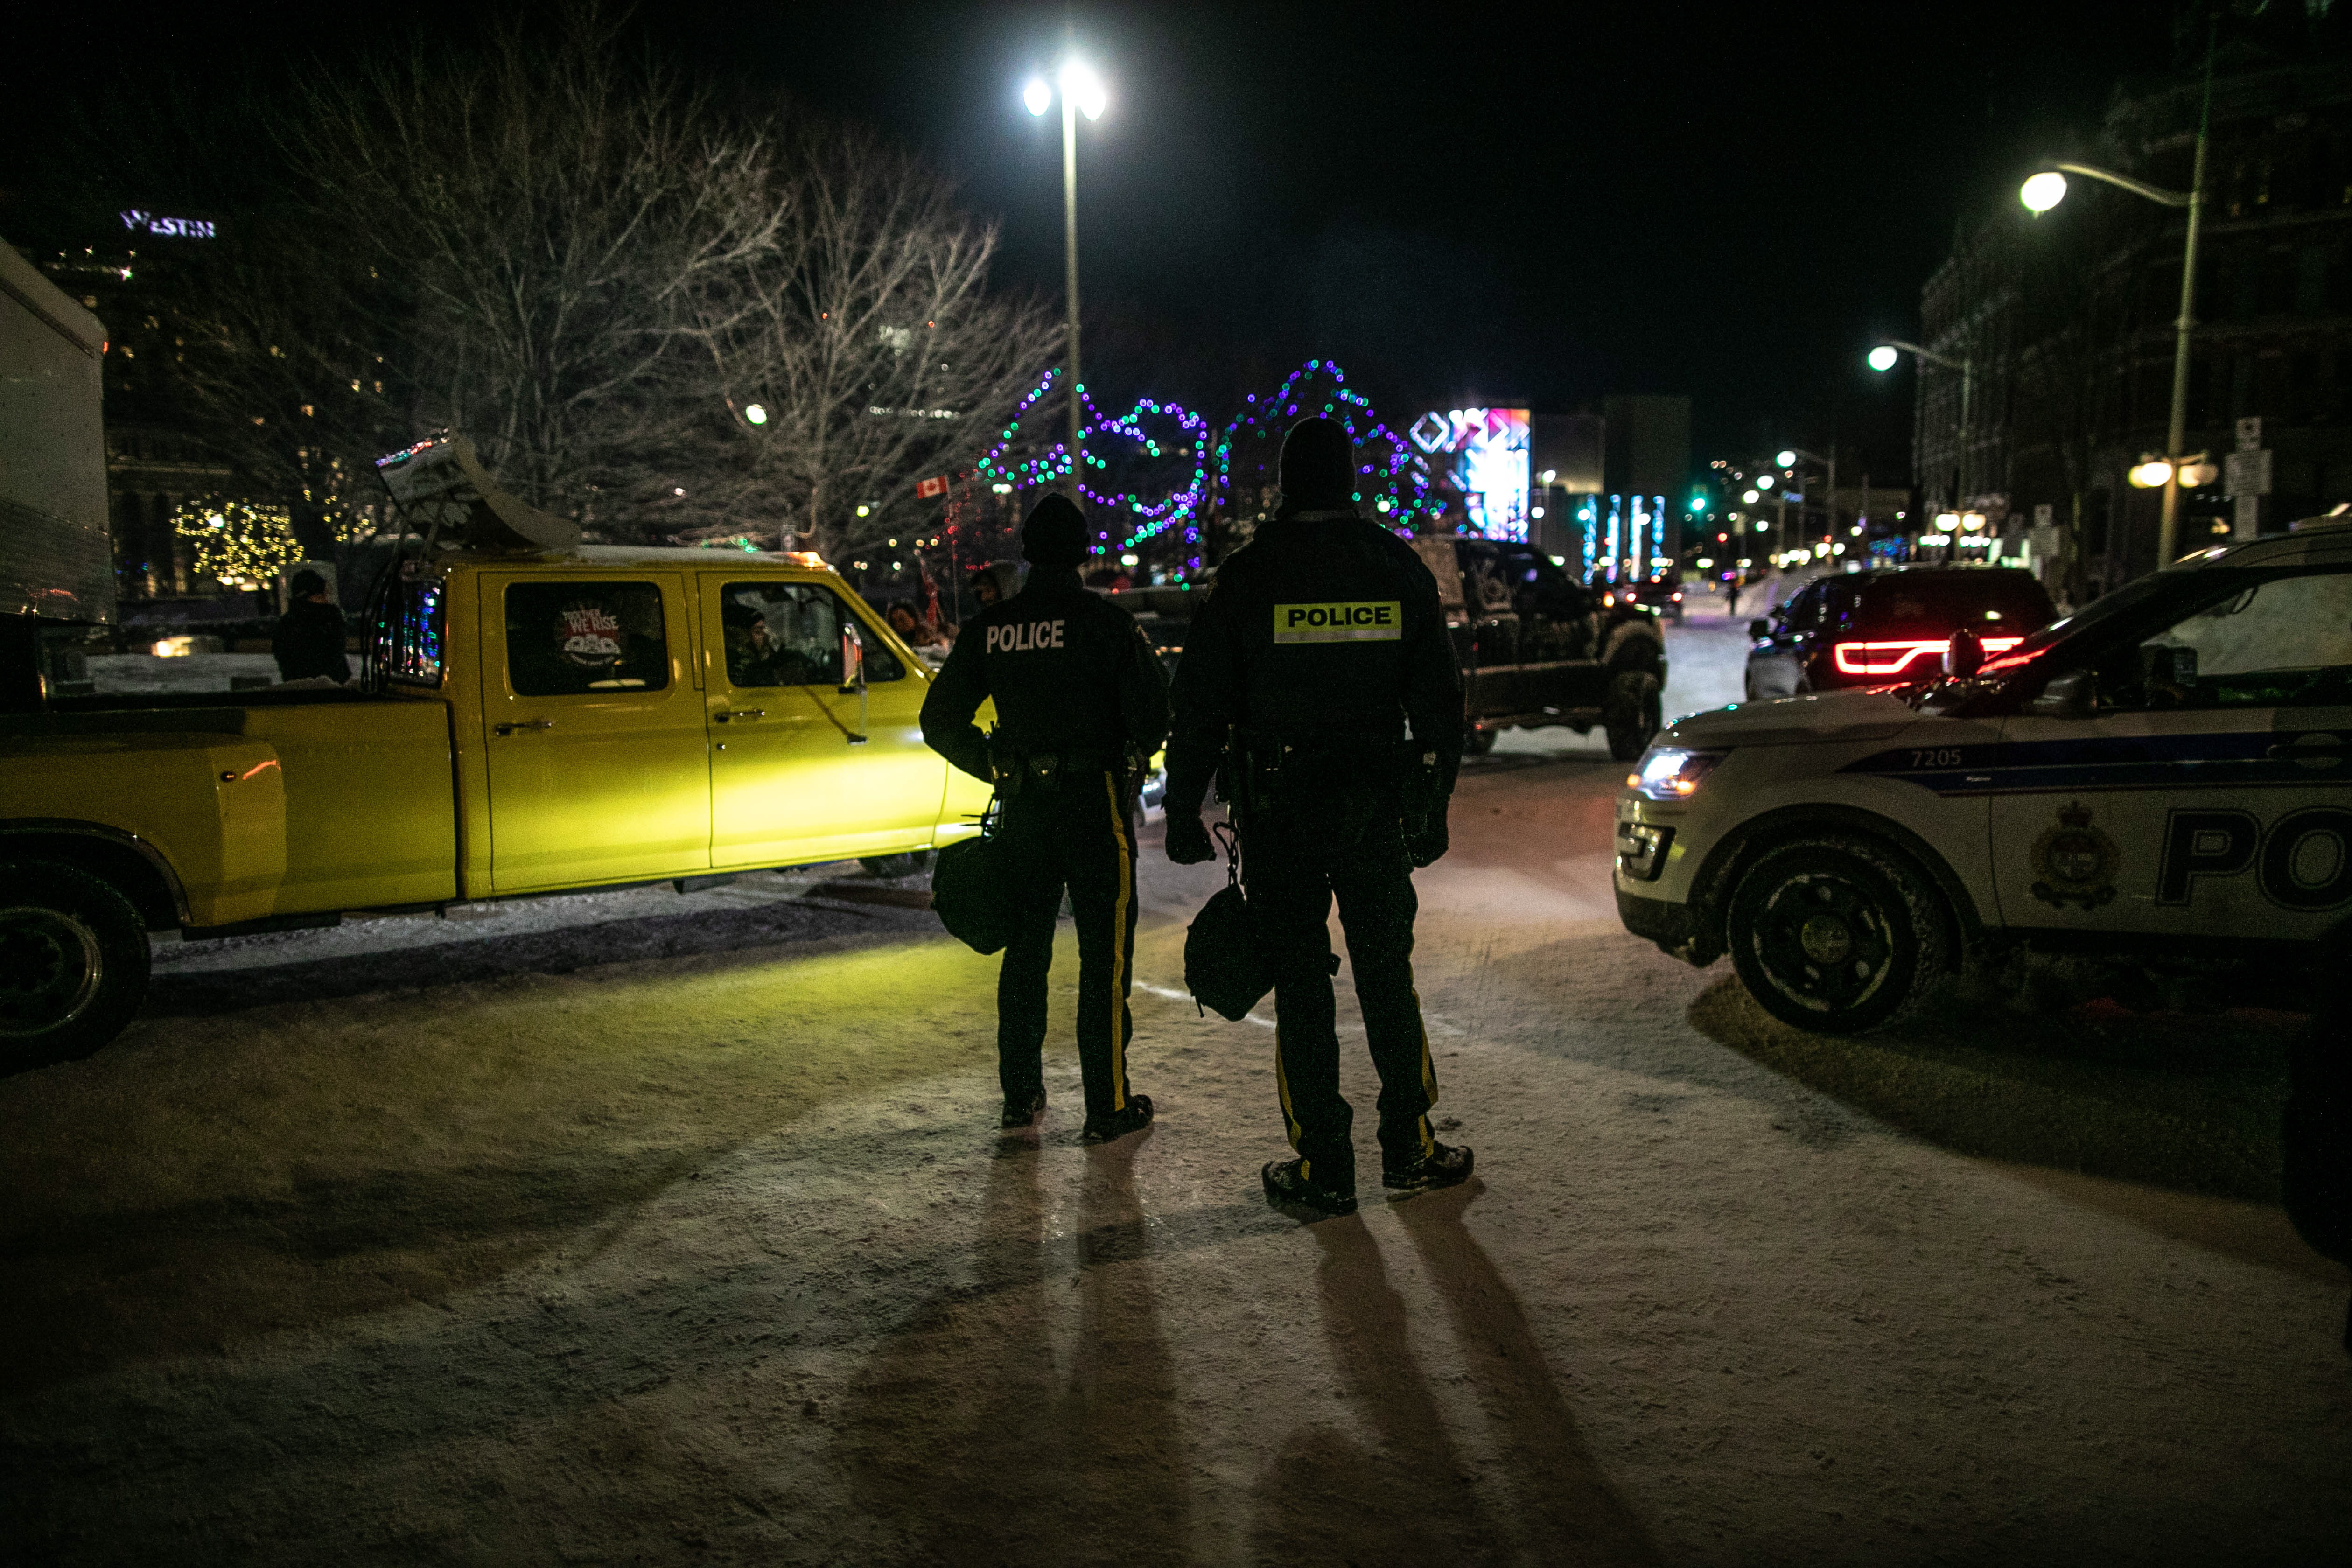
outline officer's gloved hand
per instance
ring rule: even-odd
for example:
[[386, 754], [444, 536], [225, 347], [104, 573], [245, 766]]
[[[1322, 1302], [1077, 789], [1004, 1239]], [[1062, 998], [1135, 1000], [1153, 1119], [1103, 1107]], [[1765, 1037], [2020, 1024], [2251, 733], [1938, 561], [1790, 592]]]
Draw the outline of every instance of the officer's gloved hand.
[[1200, 863], [1213, 858], [1216, 850], [1199, 814], [1171, 814], [1166, 820], [1165, 849], [1169, 858], [1174, 863], [1185, 865]]
[[1445, 854], [1450, 846], [1445, 812], [1441, 808], [1428, 816], [1408, 821], [1405, 826], [1405, 844], [1412, 865], [1417, 868], [1428, 867]]

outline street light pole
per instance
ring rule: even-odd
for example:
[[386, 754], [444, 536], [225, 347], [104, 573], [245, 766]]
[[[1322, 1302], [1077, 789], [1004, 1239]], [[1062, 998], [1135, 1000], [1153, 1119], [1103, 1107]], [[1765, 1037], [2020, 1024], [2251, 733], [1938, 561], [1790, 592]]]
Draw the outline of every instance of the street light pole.
[[2021, 201], [2037, 216], [2055, 206], [2066, 195], [2066, 173], [2095, 179], [2165, 205], [2186, 208], [2186, 234], [2179, 306], [2176, 322], [2175, 364], [2165, 459], [2171, 471], [2163, 488], [2158, 546], [2158, 569], [2177, 558], [2179, 475], [2183, 455], [2191, 346], [2197, 251], [2204, 201], [2217, 16], [2209, 24], [2209, 44], [2190, 190], [2185, 193], [2166, 190], [2095, 166], [2055, 161], [2021, 186]]
[[1837, 467], [1836, 446], [1832, 444], [1832, 453], [1826, 458], [1801, 448], [1783, 448], [1777, 456], [1780, 467], [1792, 469], [1800, 459], [1826, 467], [1827, 492], [1824, 508], [1825, 526], [1833, 537], [1836, 530], [1836, 476]]
[[1083, 500], [1083, 405], [1081, 396], [1078, 273], [1076, 201], [1076, 105], [1066, 81], [1061, 96], [1065, 206], [1066, 289], [1067, 306], [1066, 370], [1068, 405], [1069, 447], [1072, 464], [1074, 499]]
[[[1965, 354], [1957, 360], [1921, 346], [1899, 340], [1885, 340], [1872, 349], [1866, 362], [1874, 371], [1885, 373], [1896, 364], [1899, 353], [1908, 353], [1920, 360], [1958, 373], [1962, 384], [1957, 443], [1963, 466], [1967, 462], [1971, 437], [1971, 409], [1973, 370], [1972, 356]], [[1955, 506], [1960, 505], [1962, 498], [1957, 494], [1950, 499]], [[1956, 474], [1956, 488], [1960, 481]], [[1915, 476], [1924, 482], [1926, 477]]]
[[1057, 92], [1061, 101], [1064, 184], [1066, 318], [1066, 374], [1068, 405], [1068, 451], [1071, 468], [1073, 499], [1083, 505], [1083, 462], [1084, 407], [1080, 365], [1078, 265], [1076, 230], [1076, 118], [1082, 112], [1088, 121], [1098, 119], [1107, 106], [1107, 95], [1100, 80], [1085, 64], [1073, 59], [1065, 63], [1051, 86], [1042, 77], [1033, 79], [1024, 89], [1023, 101], [1032, 116], [1044, 116]]

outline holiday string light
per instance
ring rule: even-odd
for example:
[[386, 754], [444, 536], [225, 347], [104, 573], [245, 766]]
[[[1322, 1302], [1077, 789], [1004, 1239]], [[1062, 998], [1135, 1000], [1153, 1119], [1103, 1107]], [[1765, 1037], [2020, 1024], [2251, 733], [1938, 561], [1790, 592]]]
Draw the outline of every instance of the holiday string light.
[[[1104, 416], [1081, 384], [1078, 391], [1087, 416], [1082, 426], [1079, 452], [1059, 441], [1024, 461], [1011, 458], [1029, 411], [1051, 391], [1061, 371], [1049, 369], [1022, 398], [994, 443], [974, 464], [975, 478], [1024, 491], [1055, 486], [1076, 474], [1079, 490], [1088, 500], [1121, 518], [1118, 541], [1102, 530], [1091, 548], [1098, 555], [1124, 550], [1179, 528], [1186, 571], [1201, 570], [1202, 513], [1212, 499], [1237, 510], [1236, 474], [1253, 470], [1272, 483], [1282, 437], [1295, 420], [1318, 413], [1341, 424], [1358, 450], [1360, 504], [1369, 504], [1383, 523], [1405, 536], [1442, 516], [1425, 460], [1380, 416], [1368, 398], [1346, 384], [1346, 374], [1336, 361], [1316, 358], [1298, 367], [1268, 396], [1251, 395], [1244, 409], [1210, 447], [1206, 418], [1174, 403], [1142, 397], [1127, 416]], [[1171, 456], [1193, 458], [1188, 478], [1162, 479], [1159, 465]], [[1145, 421], [1171, 420], [1186, 439], [1164, 443], [1152, 435]], [[1099, 488], [1089, 480], [1112, 474], [1115, 466], [1122, 472], [1140, 468], [1132, 484]]]
[[[284, 507], [239, 499], [208, 498], [182, 501], [173, 511], [173, 532], [194, 542], [194, 570], [235, 588], [257, 588], [273, 583], [286, 569], [306, 557], [293, 532], [289, 511]], [[332, 534], [339, 542], [348, 542], [358, 530], [348, 517], [330, 520]]]
[[1249, 396], [1244, 412], [1227, 428], [1216, 449], [1218, 500], [1236, 510], [1243, 505], [1234, 493], [1235, 469], [1245, 465], [1264, 483], [1274, 482], [1282, 438], [1296, 420], [1318, 415], [1342, 424], [1357, 451], [1360, 487], [1353, 497], [1359, 504], [1370, 504], [1381, 521], [1402, 535], [1411, 536], [1419, 518], [1435, 521], [1443, 506], [1433, 495], [1427, 463], [1380, 417], [1370, 400], [1346, 384], [1346, 374], [1335, 360], [1311, 359], [1290, 374], [1270, 397]]
[[[1102, 530], [1090, 548], [1097, 555], [1123, 551], [1181, 524], [1187, 544], [1198, 542], [1197, 513], [1207, 492], [1206, 450], [1209, 424], [1205, 417], [1171, 402], [1140, 397], [1128, 415], [1105, 416], [1082, 384], [1077, 390], [1085, 411], [1080, 451], [1073, 455], [1064, 441], [1024, 461], [1008, 461], [1028, 412], [1050, 390], [1061, 371], [1050, 369], [1023, 398], [995, 443], [973, 464], [976, 478], [1025, 490], [1053, 486], [1076, 474], [1078, 488], [1087, 500], [1119, 520], [1116, 542], [1109, 529]], [[1123, 488], [1088, 482], [1097, 473], [1108, 479], [1116, 464], [1120, 470], [1135, 471], [1136, 483]], [[1173, 457], [1181, 476], [1190, 458], [1190, 473], [1181, 479], [1161, 478], [1161, 466]], [[1163, 421], [1173, 421], [1177, 431], [1164, 443], [1152, 432]]]

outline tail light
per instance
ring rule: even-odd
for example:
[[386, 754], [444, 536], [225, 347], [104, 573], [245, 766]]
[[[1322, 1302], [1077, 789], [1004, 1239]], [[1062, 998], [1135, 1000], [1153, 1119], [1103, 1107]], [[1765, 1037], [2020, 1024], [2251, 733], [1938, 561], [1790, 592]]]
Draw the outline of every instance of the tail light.
[[[1925, 658], [1934, 667], [1949, 643], [1948, 638], [1842, 642], [1832, 645], [1832, 658], [1835, 668], [1843, 675], [1880, 677], [1899, 676], [1910, 673], [1915, 663]], [[2024, 640], [2021, 637], [1982, 638], [1982, 647], [1988, 658], [2012, 649]]]

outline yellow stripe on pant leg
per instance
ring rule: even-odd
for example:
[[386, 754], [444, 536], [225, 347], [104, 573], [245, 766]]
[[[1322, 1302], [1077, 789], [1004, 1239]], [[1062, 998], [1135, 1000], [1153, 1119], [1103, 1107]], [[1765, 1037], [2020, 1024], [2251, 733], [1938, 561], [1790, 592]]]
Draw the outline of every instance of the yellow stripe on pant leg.
[[1286, 1137], [1295, 1152], [1298, 1150], [1303, 1131], [1295, 1115], [1283, 1056], [1281, 1029], [1277, 1014], [1276, 1028], [1276, 1065], [1279, 1102], [1285, 1118]]
[[1417, 989], [1412, 987], [1409, 980], [1409, 994], [1412, 999], [1421, 1047], [1421, 1069], [1425, 1096], [1429, 1106], [1433, 1107], [1439, 1101], [1439, 1089]]
[[1119, 793], [1117, 774], [1106, 773], [1105, 780], [1119, 866], [1118, 889], [1113, 912], [1111, 983], [1109, 992], [1111, 1058], [1110, 1066], [1114, 1111], [1127, 1107], [1126, 1077], [1124, 1063], [1126, 1009], [1129, 963], [1127, 921], [1133, 891], [1134, 852]]

